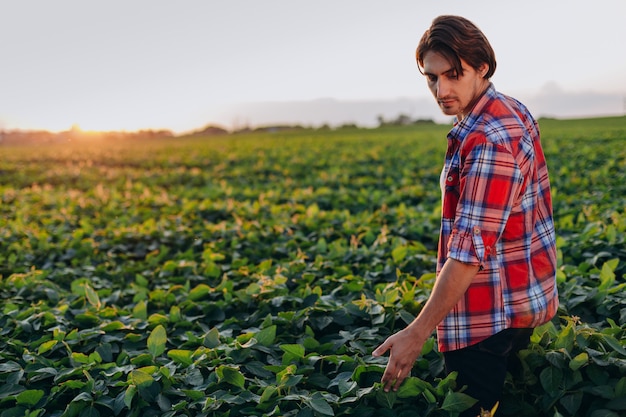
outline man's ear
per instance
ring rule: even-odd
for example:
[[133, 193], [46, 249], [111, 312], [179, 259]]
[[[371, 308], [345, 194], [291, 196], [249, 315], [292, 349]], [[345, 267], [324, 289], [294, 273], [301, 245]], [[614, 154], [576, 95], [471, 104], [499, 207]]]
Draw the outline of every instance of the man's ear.
[[489, 70], [489, 66], [487, 63], [483, 63], [479, 68], [479, 73], [483, 79], [485, 77]]

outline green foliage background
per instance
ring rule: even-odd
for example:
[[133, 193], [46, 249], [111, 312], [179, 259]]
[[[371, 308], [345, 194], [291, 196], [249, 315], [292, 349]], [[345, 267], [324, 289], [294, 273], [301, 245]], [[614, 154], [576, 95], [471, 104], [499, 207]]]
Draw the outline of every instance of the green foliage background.
[[[249, 134], [224, 137], [0, 147], [0, 416], [308, 416], [453, 416], [472, 403], [452, 376], [444, 377], [442, 360], [431, 338], [412, 374], [397, 393], [384, 394], [378, 385], [387, 359], [370, 357], [373, 348], [417, 315], [433, 284], [440, 211], [438, 179], [445, 150], [447, 127], [423, 125], [410, 127]], [[521, 354], [524, 373], [508, 379], [499, 415], [615, 417], [626, 413], [626, 213], [626, 117], [570, 121], [542, 120], [540, 124], [552, 179], [559, 252], [560, 315], [552, 322], [535, 331], [530, 347]]]

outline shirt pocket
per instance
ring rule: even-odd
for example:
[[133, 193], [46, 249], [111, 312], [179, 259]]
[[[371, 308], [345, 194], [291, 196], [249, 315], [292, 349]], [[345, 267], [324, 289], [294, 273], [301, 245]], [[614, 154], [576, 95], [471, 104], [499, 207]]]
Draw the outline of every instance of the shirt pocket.
[[460, 195], [460, 181], [459, 166], [455, 164], [451, 164], [445, 171], [442, 180], [443, 201], [442, 216], [445, 219], [454, 219]]

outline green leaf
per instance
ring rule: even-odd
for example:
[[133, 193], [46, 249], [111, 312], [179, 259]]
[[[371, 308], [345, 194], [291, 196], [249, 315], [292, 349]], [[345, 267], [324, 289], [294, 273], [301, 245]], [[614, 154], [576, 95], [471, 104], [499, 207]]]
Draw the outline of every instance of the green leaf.
[[167, 340], [167, 336], [165, 328], [161, 325], [158, 325], [151, 333], [147, 340], [148, 349], [153, 358], [155, 358], [160, 355], [164, 352]]
[[231, 367], [223, 365], [218, 368], [217, 372], [219, 380], [240, 388], [243, 389], [245, 385], [245, 378], [243, 374], [236, 368]]
[[155, 401], [157, 397], [160, 392], [160, 386], [153, 377], [149, 374], [145, 372], [138, 370], [133, 370], [131, 373], [131, 380], [135, 385], [140, 396], [145, 400], [149, 402]]
[[171, 306], [169, 314], [169, 320], [173, 323], [177, 323], [181, 321], [181, 311], [180, 307], [176, 306]]
[[89, 356], [88, 356], [83, 353], [77, 352], [72, 352], [71, 354], [71, 358], [76, 362], [82, 364], [86, 364], [90, 363], [90, 361]]
[[38, 354], [42, 354], [49, 351], [57, 345], [58, 341], [59, 340], [51, 340], [41, 344], [38, 349]]
[[435, 404], [437, 403], [437, 399], [433, 393], [428, 389], [425, 389], [422, 394], [426, 399], [429, 404]]
[[326, 240], [322, 237], [319, 239], [318, 240], [316, 245], [316, 249], [318, 253], [326, 253], [328, 250], [328, 246]]
[[572, 394], [566, 395], [562, 397], [559, 401], [567, 411], [567, 414], [571, 416], [575, 416], [577, 415], [583, 399], [583, 392], [578, 391]]
[[277, 325], [272, 325], [265, 328], [258, 332], [255, 337], [260, 345], [268, 347], [274, 343], [276, 335]]
[[298, 358], [303, 358], [305, 354], [305, 349], [302, 345], [296, 344], [282, 344], [284, 345], [280, 345], [280, 349], [284, 351], [284, 352], [292, 355]]
[[28, 412], [27, 408], [20, 406], [16, 406], [18, 407], [13, 407], [5, 409], [0, 415], [0, 417], [26, 417]]
[[69, 380], [60, 384], [61, 386], [66, 387], [70, 389], [82, 389], [86, 384], [85, 382], [77, 380]]
[[102, 325], [101, 329], [105, 332], [110, 332], [114, 331], [128, 328], [125, 324], [118, 320], [116, 320], [104, 325]]
[[358, 384], [354, 381], [350, 381], [340, 380], [337, 385], [339, 392], [342, 397], [346, 396], [349, 393], [353, 391], [358, 388]]
[[206, 395], [203, 391], [195, 390], [183, 389], [182, 392], [183, 392], [194, 401], [197, 401], [205, 397]]
[[137, 387], [134, 385], [129, 385], [126, 390], [125, 392], [124, 399], [124, 404], [125, 404], [127, 408], [131, 409], [132, 401], [135, 396], [137, 392]]
[[615, 386], [615, 396], [618, 397], [626, 397], [626, 377], [622, 377], [617, 383]]
[[398, 263], [405, 259], [408, 252], [408, 247], [406, 246], [398, 246], [392, 250], [392, 257], [395, 263]]
[[442, 409], [447, 411], [454, 412], [461, 412], [468, 409], [474, 405], [478, 401], [470, 396], [464, 393], [458, 392], [449, 392], [445, 397], [442, 405]]
[[376, 393], [376, 400], [379, 405], [388, 409], [392, 409], [395, 402], [397, 398], [397, 392], [393, 391], [386, 392], [382, 389], [379, 389]]
[[84, 284], [85, 295], [87, 299], [88, 302], [97, 309], [100, 309], [102, 305], [99, 297], [96, 291], [87, 283]]
[[83, 391], [82, 391], [72, 399], [72, 403], [86, 402], [90, 402], [94, 401], [92, 396], [89, 392]]
[[138, 302], [137, 303], [133, 309], [133, 316], [140, 319], [145, 320], [147, 320], [148, 315], [147, 312], [147, 305], [146, 301], [142, 300]]
[[[614, 271], [616, 266], [617, 266], [617, 262], [608, 261], [604, 263], [600, 272], [600, 284], [598, 287], [599, 290], [606, 290], [610, 287], [615, 283], [615, 275]], [[617, 258], [612, 261], [619, 261]]]
[[89, 280], [86, 278], [78, 278], [80, 279], [73, 280], [71, 283], [71, 293], [80, 296], [85, 296], [86, 298], [86, 293], [85, 288], [87, 284], [88, 286]]
[[175, 362], [187, 366], [191, 365], [193, 362], [192, 355], [193, 357], [193, 352], [189, 350], [172, 349], [168, 351], [167, 356], [171, 358]]
[[162, 411], [167, 411], [171, 410], [172, 406], [172, 404], [169, 398], [161, 393], [160, 392], [157, 396], [157, 404], [161, 410]]
[[272, 265], [272, 259], [266, 259], [259, 264], [257, 268], [258, 272], [264, 272], [270, 269]]
[[548, 367], [543, 370], [540, 374], [540, 378], [541, 384], [545, 391], [551, 393], [557, 392], [563, 378], [563, 374], [561, 370], [557, 368], [552, 367]]
[[16, 398], [17, 405], [33, 406], [37, 404], [41, 399], [44, 395], [44, 390], [27, 390], [18, 394]]
[[4, 363], [0, 363], [0, 372], [10, 372], [21, 371], [22, 369], [20, 365], [17, 362], [13, 361], [8, 361]]
[[89, 362], [90, 363], [102, 363], [102, 359], [100, 355], [97, 351], [95, 351], [88, 356]]
[[307, 402], [308, 405], [317, 413], [321, 414], [325, 416], [335, 416], [334, 412], [332, 408], [324, 398], [320, 392], [315, 392]]
[[8, 397], [13, 396], [25, 390], [23, 386], [15, 384], [7, 383], [3, 383], [5, 384], [0, 385], [0, 400], [4, 399]]
[[621, 355], [626, 357], [626, 350], [615, 337], [612, 336], [607, 334], [602, 334], [602, 338], [610, 347]]
[[211, 348], [215, 348], [220, 345], [220, 337], [218, 329], [214, 327], [205, 335], [203, 345], [206, 347]]
[[426, 389], [428, 389], [429, 384], [419, 378], [415, 377], [408, 377], [402, 384], [398, 389], [397, 394], [399, 398], [408, 398], [416, 396], [422, 393]]
[[169, 322], [169, 318], [167, 316], [160, 314], [158, 314], [154, 313], [156, 314], [151, 314], [148, 319], [148, 322], [151, 326], [156, 325], [165, 325]]
[[260, 405], [261, 404], [270, 400], [273, 395], [278, 391], [277, 387], [272, 385], [268, 385], [270, 386], [265, 387], [259, 401]]
[[212, 291], [211, 287], [205, 284], [199, 284], [190, 291], [188, 297], [191, 301], [197, 301], [202, 299], [209, 295]]
[[588, 354], [586, 352], [582, 352], [572, 359], [569, 364], [569, 368], [575, 371], [579, 369], [583, 366], [588, 362], [589, 358]]
[[371, 365], [360, 365], [355, 368], [353, 372], [352, 379], [356, 381], [363, 386], [364, 381], [365, 377], [361, 378], [363, 375], [374, 374], [376, 379], [380, 380], [385, 370], [385, 365], [379, 365], [373, 364]]
[[149, 374], [145, 372], [138, 370], [133, 370], [131, 373], [131, 380], [135, 385], [139, 387], [142, 386], [146, 386], [150, 385], [155, 381], [153, 377]]
[[571, 322], [559, 333], [555, 342], [555, 349], [564, 349], [569, 352], [571, 352], [573, 348], [575, 339], [575, 333], [573, 328], [573, 324]]
[[100, 413], [97, 408], [93, 407], [86, 407], [81, 410], [79, 417], [100, 417]]
[[84, 312], [86, 313], [82, 313], [76, 314], [74, 318], [76, 322], [81, 324], [81, 326], [88, 327], [94, 326], [97, 325], [100, 321], [100, 316], [96, 315], [89, 311]]

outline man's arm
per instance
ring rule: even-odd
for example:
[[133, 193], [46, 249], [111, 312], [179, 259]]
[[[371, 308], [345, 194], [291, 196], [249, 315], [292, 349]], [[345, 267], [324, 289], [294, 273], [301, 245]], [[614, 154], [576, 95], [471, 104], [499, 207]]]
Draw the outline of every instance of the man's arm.
[[415, 320], [404, 329], [391, 336], [372, 353], [375, 356], [380, 356], [389, 350], [391, 355], [382, 379], [384, 389], [387, 393], [391, 389], [396, 390], [410, 373], [415, 361], [421, 352], [423, 345], [435, 328], [445, 317], [461, 298], [466, 291], [479, 269], [479, 266], [462, 263], [453, 259], [448, 259], [439, 274], [430, 296], [424, 307]]

